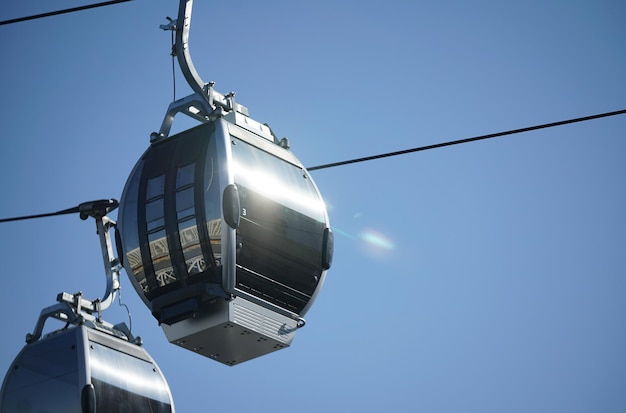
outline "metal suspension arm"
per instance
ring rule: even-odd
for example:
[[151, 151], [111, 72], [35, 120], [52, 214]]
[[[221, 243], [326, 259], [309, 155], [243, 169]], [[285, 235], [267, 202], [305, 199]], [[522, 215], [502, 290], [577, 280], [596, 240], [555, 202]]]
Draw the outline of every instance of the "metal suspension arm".
[[121, 267], [119, 259], [114, 256], [110, 234], [110, 230], [117, 224], [106, 215], [116, 209], [120, 203], [116, 200], [112, 199], [88, 202], [79, 205], [80, 218], [85, 220], [91, 217], [95, 219], [97, 232], [99, 236], [106, 280], [106, 290], [103, 298], [95, 301], [93, 307], [88, 309], [90, 312], [99, 312], [108, 308], [115, 298], [115, 294], [120, 289], [119, 278]]
[[194, 92], [199, 94], [205, 96], [204, 90], [205, 84], [196, 70], [191, 58], [188, 44], [192, 10], [193, 6], [193, 0], [180, 0], [176, 29], [175, 52], [182, 72], [186, 80]]
[[[102, 299], [90, 300], [84, 299], [81, 292], [73, 294], [61, 293], [57, 296], [58, 303], [42, 310], [34, 331], [26, 336], [26, 342], [31, 343], [37, 341], [41, 337], [45, 323], [48, 318], [55, 318], [68, 324], [80, 324], [86, 322], [105, 324], [100, 320], [101, 312], [105, 310], [111, 305], [120, 286], [119, 281], [119, 275], [121, 268], [119, 260], [114, 256], [110, 234], [110, 230], [115, 226], [115, 222], [108, 218], [107, 214], [118, 207], [118, 201], [113, 199], [106, 199], [82, 203], [76, 207], [65, 210], [59, 213], [79, 213], [81, 219], [85, 220], [91, 217], [95, 219], [97, 231], [99, 236], [106, 277], [106, 290]], [[92, 314], [96, 313], [97, 317]]]
[[188, 44], [192, 10], [193, 0], [180, 0], [177, 20], [173, 20], [168, 17], [169, 24], [159, 26], [163, 30], [175, 31], [174, 54], [177, 58], [181, 71], [194, 93], [184, 98], [172, 102], [169, 106], [159, 131], [151, 133], [151, 143], [168, 137], [175, 116], [180, 112], [200, 122], [205, 122], [222, 116], [226, 113], [233, 111], [248, 116], [248, 111], [246, 107], [235, 102], [234, 92], [223, 95], [213, 89], [214, 82], [205, 83], [196, 70], [191, 58]]
[[110, 234], [110, 229], [116, 224], [106, 216], [101, 217], [95, 217], [96, 219], [97, 230], [100, 240], [103, 260], [105, 269], [106, 279], [106, 290], [102, 300], [100, 299], [99, 310], [102, 311], [108, 308], [115, 298], [115, 294], [120, 289], [119, 279], [119, 275], [121, 267], [118, 259], [114, 257]]

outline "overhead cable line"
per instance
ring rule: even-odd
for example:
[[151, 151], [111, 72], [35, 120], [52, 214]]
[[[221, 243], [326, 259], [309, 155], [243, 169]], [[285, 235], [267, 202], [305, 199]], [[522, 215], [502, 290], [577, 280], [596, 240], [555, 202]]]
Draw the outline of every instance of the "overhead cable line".
[[[500, 132], [463, 139], [451, 141], [392, 152], [326, 164], [306, 168], [310, 171], [323, 169], [389, 157], [455, 145], [521, 133], [542, 129], [582, 122], [624, 114], [626, 114], [626, 109], [609, 112], [576, 118], [543, 124]], [[75, 207], [55, 212], [9, 218], [0, 219], [0, 223], [62, 215], [76, 213], [81, 213], [81, 218], [89, 214], [94, 210], [105, 207], [113, 209], [117, 208], [117, 201], [112, 199], [87, 202]]]
[[75, 207], [70, 208], [54, 212], [48, 213], [7, 218], [0, 219], [0, 223], [48, 217], [79, 213], [82, 220], [85, 219], [89, 216], [96, 214], [105, 214], [117, 208], [118, 204], [118, 201], [114, 199], [106, 199], [104, 200], [97, 200], [83, 203]]
[[555, 122], [538, 125], [478, 136], [419, 147], [381, 154], [348, 160], [320, 165], [307, 168], [310, 171], [324, 169], [356, 163], [368, 161], [395, 156], [416, 152], [424, 151], [438, 148], [466, 143], [494, 138], [537, 130], [560, 126], [575, 123], [624, 114], [626, 114], [626, 109], [616, 111], [576, 118]]
[[25, 220], [40, 218], [56, 216], [75, 213], [80, 212], [75, 208], [72, 208], [64, 210], [48, 213], [38, 214], [32, 215], [7, 218], [0, 219], [0, 223], [10, 222], [14, 221]]
[[90, 9], [102, 7], [116, 4], [126, 2], [133, 1], [131, 0], [113, 0], [104, 2], [65, 9], [34, 15], [18, 18], [2, 21], [0, 21], [0, 25], [6, 25], [25, 21], [43, 18], [57, 15], [75, 12]]

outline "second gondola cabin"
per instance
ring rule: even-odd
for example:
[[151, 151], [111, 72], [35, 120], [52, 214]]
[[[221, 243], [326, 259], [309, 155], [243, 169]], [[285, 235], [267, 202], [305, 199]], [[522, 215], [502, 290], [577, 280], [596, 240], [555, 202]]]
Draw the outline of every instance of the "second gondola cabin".
[[236, 111], [232, 112], [173, 136], [153, 142], [138, 162], [128, 180], [121, 200], [118, 221], [124, 266], [135, 288], [164, 330], [170, 342], [229, 365], [233, 365], [290, 345], [296, 330], [304, 324], [303, 316], [311, 306], [319, 292], [332, 261], [333, 239], [324, 202], [310, 175], [288, 148], [285, 139], [279, 142], [269, 128]]

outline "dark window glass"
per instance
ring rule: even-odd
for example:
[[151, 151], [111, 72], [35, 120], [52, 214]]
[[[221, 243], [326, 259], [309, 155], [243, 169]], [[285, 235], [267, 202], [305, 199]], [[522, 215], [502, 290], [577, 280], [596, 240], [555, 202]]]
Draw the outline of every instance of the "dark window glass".
[[[189, 130], [149, 148], [135, 168], [126, 188], [120, 218], [123, 223], [120, 227], [125, 255], [125, 267], [133, 275], [148, 300], [173, 292], [180, 287], [184, 288], [187, 283], [204, 282], [220, 282], [219, 269], [215, 268], [220, 262], [221, 232], [220, 228], [221, 210], [219, 182], [217, 178], [216, 145], [212, 136], [214, 127], [211, 123]], [[192, 280], [185, 280], [192, 275]]]
[[165, 179], [165, 175], [158, 175], [147, 180], [146, 189], [146, 201], [145, 205], [146, 227], [148, 238], [150, 253], [157, 283], [159, 287], [169, 284], [177, 280], [173, 268], [169, 251], [165, 228], [165, 208], [164, 203]]
[[239, 191], [242, 213], [238, 236], [239, 248], [237, 258], [237, 287], [261, 298], [297, 313], [302, 310], [315, 290], [323, 272], [321, 254], [323, 235], [325, 227], [325, 207], [314, 186], [302, 169], [243, 141], [233, 138], [232, 148], [235, 179]]
[[50, 406], [54, 406], [54, 411], [71, 412], [80, 412], [78, 359], [75, 334], [71, 332], [28, 345], [24, 348], [6, 375], [0, 408], [1, 412], [43, 412], [50, 411]]
[[124, 245], [125, 257], [124, 268], [129, 272], [129, 276], [133, 275], [139, 286], [144, 292], [148, 292], [148, 286], [146, 280], [142, 256], [139, 244], [138, 228], [138, 201], [140, 178], [144, 163], [141, 161], [136, 167], [124, 193], [125, 198], [121, 204], [119, 223]]
[[195, 171], [195, 164], [193, 163], [178, 168], [176, 178], [176, 206], [179, 237], [188, 275], [198, 274], [202, 272], [206, 269], [206, 261], [201, 247], [195, 214], [195, 187], [194, 183]]
[[153, 232], [163, 228], [165, 226], [164, 211], [164, 198], [158, 198], [146, 203], [146, 216], [147, 232]]
[[235, 178], [237, 184], [250, 189], [291, 209], [321, 222], [325, 222], [325, 207], [312, 183], [302, 169], [243, 141], [234, 138], [232, 148]]
[[90, 354], [91, 380], [95, 389], [97, 411], [108, 412], [172, 412], [167, 384], [162, 376], [152, 363], [132, 356], [92, 341], [90, 345]]
[[147, 183], [146, 194], [146, 200], [150, 200], [157, 197], [162, 197], [164, 193], [164, 185], [165, 179], [164, 174], [156, 177], [149, 179]]
[[179, 167], [177, 172], [176, 181], [176, 188], [183, 188], [194, 184], [195, 169], [195, 165], [196, 164], [192, 163], [185, 166]]
[[215, 145], [215, 141], [211, 140], [208, 145], [204, 173], [204, 185], [203, 189], [204, 195], [205, 213], [207, 229], [210, 244], [216, 266], [221, 266], [221, 206], [220, 201], [221, 197], [217, 172], [217, 158]]
[[189, 187], [181, 190], [177, 190], [176, 197], [177, 218], [179, 222], [186, 220], [195, 215], [194, 192], [194, 187]]

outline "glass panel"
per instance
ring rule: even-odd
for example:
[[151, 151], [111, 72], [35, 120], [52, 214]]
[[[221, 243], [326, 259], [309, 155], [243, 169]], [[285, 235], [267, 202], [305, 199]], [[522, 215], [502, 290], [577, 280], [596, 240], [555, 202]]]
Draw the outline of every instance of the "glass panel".
[[210, 242], [211, 247], [215, 261], [215, 265], [221, 266], [221, 222], [222, 222], [221, 218], [217, 218], [206, 222], [207, 226]]
[[177, 218], [179, 222], [189, 218], [194, 217], [195, 213], [194, 200], [194, 189], [195, 188], [191, 187], [186, 189], [178, 191], [176, 194], [176, 200]]
[[159, 287], [169, 284], [177, 280], [172, 266], [166, 234], [164, 229], [148, 234], [149, 246], [155, 274], [157, 282]]
[[163, 227], [165, 225], [164, 216], [164, 174], [156, 177], [148, 179], [146, 191], [146, 202], [145, 206], [146, 212], [147, 232], [151, 232]]
[[161, 287], [176, 281], [176, 278], [172, 264], [165, 229], [165, 214], [164, 205], [165, 175], [159, 175], [148, 179], [146, 189], [146, 201], [145, 208], [149, 247], [155, 274], [158, 286]]
[[147, 183], [146, 194], [146, 199], [149, 200], [153, 198], [163, 196], [164, 192], [164, 174], [156, 177], [149, 179]]
[[176, 185], [177, 189], [182, 188], [189, 185], [193, 185], [195, 173], [195, 163], [190, 164], [185, 166], [180, 167], [177, 172]]
[[317, 220], [323, 222], [325, 221], [325, 207], [312, 184], [302, 169], [249, 144], [234, 138], [232, 148], [235, 178], [237, 184], [251, 189], [266, 197]]
[[120, 205], [120, 232], [123, 238], [123, 244], [125, 252], [125, 259], [124, 266], [129, 275], [134, 277], [140, 287], [144, 292], [148, 291], [141, 251], [140, 252], [138, 233], [139, 229], [138, 224], [138, 202], [137, 197], [139, 193], [139, 184], [144, 163], [140, 162], [136, 167], [124, 193], [124, 199]]
[[192, 163], [178, 168], [176, 178], [177, 187], [176, 198], [176, 205], [179, 235], [183, 254], [185, 261], [187, 272], [190, 275], [198, 274], [202, 272], [206, 269], [206, 262], [202, 252], [195, 214], [194, 180], [195, 172], [195, 164]]
[[179, 231], [182, 248], [188, 274], [191, 275], [198, 274], [206, 270], [206, 263], [201, 248], [198, 231], [196, 224], [196, 220], [194, 219], [185, 222], [185, 224], [191, 224], [186, 228], [182, 229]]
[[0, 408], [4, 412], [48, 412], [54, 405], [54, 411], [65, 412], [80, 412], [78, 357], [76, 349], [76, 340], [75, 329], [68, 332], [27, 346], [26, 345], [6, 375]]
[[245, 142], [233, 138], [232, 148], [235, 178], [241, 200], [242, 214], [238, 235], [241, 246], [237, 258], [237, 287], [297, 313], [302, 310], [315, 290], [322, 274], [322, 247], [325, 224], [325, 207], [314, 186], [302, 169]]
[[96, 394], [97, 411], [108, 412], [126, 411], [131, 412], [172, 412], [167, 384], [162, 376], [152, 363], [145, 361], [95, 342], [90, 341], [90, 361], [92, 380]]
[[216, 153], [215, 142], [212, 138], [208, 145], [205, 163], [204, 180], [204, 196], [206, 223], [211, 247], [215, 261], [215, 265], [221, 266], [221, 206], [220, 201], [221, 197], [217, 175], [216, 160]]
[[163, 198], [158, 198], [150, 202], [147, 202], [145, 207], [146, 209], [146, 217], [147, 231], [150, 232], [157, 230], [165, 226], [164, 213], [164, 202]]

